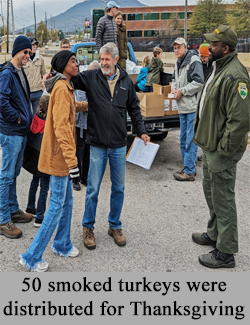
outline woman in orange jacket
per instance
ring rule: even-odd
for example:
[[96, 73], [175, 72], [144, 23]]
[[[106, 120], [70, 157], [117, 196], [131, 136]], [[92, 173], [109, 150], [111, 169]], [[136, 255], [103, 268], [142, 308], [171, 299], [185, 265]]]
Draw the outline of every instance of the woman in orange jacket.
[[[61, 51], [54, 56], [51, 63], [54, 69], [58, 72], [55, 77], [49, 79], [46, 84], [47, 92], [51, 93], [48, 111], [42, 143], [38, 166], [39, 171], [50, 175], [50, 185], [52, 193], [49, 207], [42, 224], [29, 248], [25, 253], [20, 255], [20, 263], [35, 272], [43, 272], [47, 270], [49, 264], [42, 260], [42, 255], [57, 225], [57, 230], [52, 247], [53, 251], [58, 255], [68, 257], [76, 257], [79, 253], [78, 249], [71, 244], [70, 235], [70, 231], [73, 203], [73, 198], [72, 179], [79, 177], [79, 171], [77, 164], [75, 138], [75, 118], [76, 108], [74, 98], [74, 90], [70, 81], [72, 77], [78, 75], [78, 66], [75, 54], [70, 51]], [[87, 109], [87, 102], [79, 102], [76, 110], [83, 111]]]

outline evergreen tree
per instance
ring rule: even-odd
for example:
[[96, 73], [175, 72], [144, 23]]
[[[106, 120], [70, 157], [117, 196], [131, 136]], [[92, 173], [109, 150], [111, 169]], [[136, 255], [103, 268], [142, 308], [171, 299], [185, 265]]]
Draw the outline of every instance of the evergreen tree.
[[191, 16], [191, 20], [190, 24], [189, 35], [194, 37], [198, 37], [202, 36], [206, 32], [211, 32], [217, 28], [220, 25], [226, 24], [226, 18], [225, 5], [223, 0], [198, 0], [198, 1]]
[[60, 29], [58, 32], [58, 36], [60, 40], [63, 40], [65, 37], [63, 31]]

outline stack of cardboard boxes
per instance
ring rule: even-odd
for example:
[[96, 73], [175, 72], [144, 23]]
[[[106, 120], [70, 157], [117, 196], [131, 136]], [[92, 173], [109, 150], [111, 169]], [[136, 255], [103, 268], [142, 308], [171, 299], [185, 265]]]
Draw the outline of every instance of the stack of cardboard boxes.
[[169, 115], [174, 115], [178, 114], [178, 110], [176, 100], [172, 99], [174, 98], [168, 98], [172, 95], [168, 96], [171, 92], [171, 85], [163, 86], [157, 84], [153, 84], [153, 93], [140, 93], [140, 100], [141, 114], [145, 117], [149, 117]]
[[[138, 95], [140, 102], [141, 114], [145, 117], [154, 117], [168, 115], [174, 115], [178, 114], [178, 110], [176, 101], [168, 95], [171, 93], [171, 85], [166, 85], [164, 86], [156, 84], [153, 84], [153, 93], [138, 93]], [[129, 75], [133, 82], [135, 84], [137, 76], [135, 73], [134, 75]]]

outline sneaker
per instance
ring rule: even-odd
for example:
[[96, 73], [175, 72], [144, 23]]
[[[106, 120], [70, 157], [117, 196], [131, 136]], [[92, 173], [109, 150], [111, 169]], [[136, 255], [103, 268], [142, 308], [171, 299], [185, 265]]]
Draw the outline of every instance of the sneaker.
[[71, 257], [77, 257], [79, 254], [79, 250], [75, 247], [73, 245], [73, 248], [71, 252], [68, 256]]
[[[44, 261], [45, 262], [39, 263], [38, 263], [34, 271], [35, 272], [45, 272], [48, 268], [48, 263]], [[25, 264], [20, 258], [20, 261], [19, 261], [22, 266], [25, 266]]]
[[14, 239], [18, 238], [22, 236], [22, 230], [18, 228], [14, 225], [12, 221], [10, 221], [4, 224], [0, 224], [0, 235], [3, 235], [8, 238]]
[[199, 260], [200, 264], [206, 267], [211, 268], [234, 268], [235, 266], [235, 261], [234, 256], [235, 255], [231, 254], [224, 253], [215, 248], [215, 249], [207, 254], [204, 254], [199, 256]]
[[121, 228], [119, 229], [113, 229], [109, 228], [108, 230], [108, 234], [112, 237], [114, 238], [115, 243], [119, 246], [125, 246], [126, 244], [126, 240], [125, 236], [124, 236]]
[[189, 175], [184, 172], [180, 173], [175, 173], [174, 176], [176, 179], [176, 180], [181, 181], [195, 181], [195, 173], [190, 175]]
[[24, 212], [20, 209], [15, 213], [11, 213], [11, 220], [15, 223], [27, 223], [31, 221], [33, 217], [34, 216], [30, 213], [26, 213]]
[[79, 183], [79, 182], [75, 184], [73, 181], [73, 190], [78, 191], [82, 190], [81, 189], [81, 187]]
[[33, 208], [35, 209], [28, 208], [27, 206], [26, 211], [28, 213], [30, 213], [34, 216], [36, 216], [37, 209]]
[[43, 219], [40, 219], [36, 218], [34, 224], [34, 225], [36, 228], [40, 228], [43, 221]]
[[93, 230], [92, 228], [83, 228], [83, 239], [84, 245], [87, 249], [91, 250], [96, 248], [96, 244]]
[[201, 245], [209, 245], [214, 247], [215, 249], [216, 247], [216, 241], [214, 241], [211, 239], [210, 238], [207, 234], [208, 233], [193, 233], [192, 236], [193, 241], [198, 244]]

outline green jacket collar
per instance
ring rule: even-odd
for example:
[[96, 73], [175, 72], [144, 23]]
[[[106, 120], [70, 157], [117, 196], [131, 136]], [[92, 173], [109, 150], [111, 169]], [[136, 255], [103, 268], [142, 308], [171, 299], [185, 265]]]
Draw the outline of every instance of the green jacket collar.
[[237, 52], [236, 50], [226, 56], [218, 60], [216, 60], [216, 69], [217, 71], [222, 69], [237, 56]]

